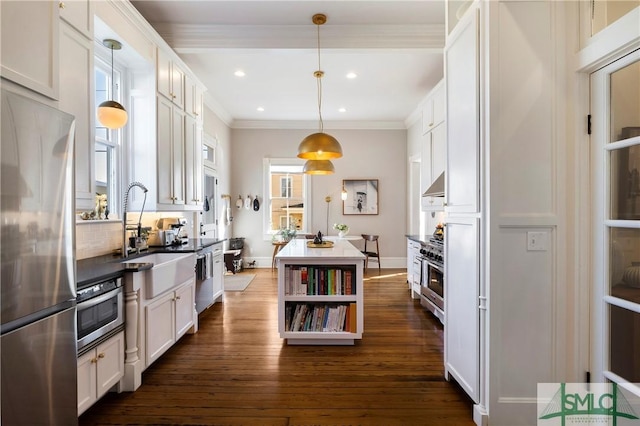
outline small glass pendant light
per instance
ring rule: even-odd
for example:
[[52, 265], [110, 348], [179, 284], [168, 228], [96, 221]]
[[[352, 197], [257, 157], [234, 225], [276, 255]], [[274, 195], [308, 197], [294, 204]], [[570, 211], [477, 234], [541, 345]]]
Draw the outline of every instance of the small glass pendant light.
[[[99, 122], [106, 127], [110, 129], [118, 129], [123, 127], [128, 121], [128, 113], [122, 105], [114, 100], [108, 100], [101, 103], [98, 108], [97, 114]], [[111, 74], [112, 90], [111, 95], [113, 98], [115, 91], [114, 73], [113, 62], [113, 50], [120, 50], [122, 46], [120, 42], [112, 39], [105, 39], [102, 44], [111, 49]]]

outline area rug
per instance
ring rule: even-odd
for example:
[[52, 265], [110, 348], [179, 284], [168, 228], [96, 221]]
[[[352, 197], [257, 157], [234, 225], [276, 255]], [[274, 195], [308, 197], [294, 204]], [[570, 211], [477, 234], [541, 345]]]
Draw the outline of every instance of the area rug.
[[252, 274], [242, 273], [244, 274], [226, 275], [224, 277], [224, 291], [244, 291], [256, 276], [256, 274]]

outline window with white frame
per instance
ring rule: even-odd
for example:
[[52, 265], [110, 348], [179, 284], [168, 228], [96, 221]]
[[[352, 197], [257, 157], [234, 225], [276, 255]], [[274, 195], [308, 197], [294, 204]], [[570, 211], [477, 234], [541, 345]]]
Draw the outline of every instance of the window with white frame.
[[265, 184], [264, 199], [264, 228], [266, 236], [275, 234], [282, 229], [292, 229], [298, 232], [308, 232], [310, 218], [308, 200], [310, 199], [309, 188], [309, 176], [303, 173], [304, 161], [299, 159], [274, 159], [270, 158], [264, 160], [264, 180]]
[[[118, 185], [119, 185], [117, 177], [119, 148], [121, 144], [121, 130], [106, 129], [96, 118], [95, 137], [95, 176], [96, 193], [107, 194], [108, 209], [114, 213], [120, 211]], [[109, 99], [120, 100], [121, 96], [120, 90], [121, 84], [120, 73], [114, 69], [113, 76], [114, 82], [112, 82], [111, 65], [103, 58], [96, 56], [94, 63], [95, 95], [96, 111], [98, 105]]]
[[291, 198], [292, 196], [292, 192], [293, 176], [292, 176], [288, 174], [280, 177], [280, 197], [283, 198]]

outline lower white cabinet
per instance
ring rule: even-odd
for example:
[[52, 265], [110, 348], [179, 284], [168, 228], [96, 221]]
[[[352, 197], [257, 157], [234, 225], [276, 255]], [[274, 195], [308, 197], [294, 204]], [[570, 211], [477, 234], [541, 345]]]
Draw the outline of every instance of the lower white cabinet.
[[214, 301], [218, 298], [223, 294], [224, 267], [222, 247], [221, 246], [218, 254], [214, 254], [213, 261], [212, 282], [213, 280], [213, 295]]
[[420, 294], [421, 267], [421, 263], [418, 258], [420, 255], [420, 250], [422, 246], [420, 243], [409, 238], [407, 238], [407, 279], [411, 297], [414, 299], [419, 298]]
[[480, 310], [486, 309], [485, 302], [479, 298], [479, 278], [480, 274], [479, 253], [479, 219], [471, 217], [451, 217], [447, 219], [445, 235], [445, 321], [444, 325], [445, 333], [444, 343], [445, 377], [453, 376], [459, 385], [464, 389], [474, 402], [479, 402], [480, 384]]
[[155, 299], [152, 303], [146, 306], [146, 366], [154, 362], [194, 325], [195, 287], [195, 281], [193, 280]]
[[125, 347], [124, 330], [93, 349], [79, 357], [77, 363], [78, 415], [82, 414], [115, 385], [120, 381], [124, 374], [124, 359]]

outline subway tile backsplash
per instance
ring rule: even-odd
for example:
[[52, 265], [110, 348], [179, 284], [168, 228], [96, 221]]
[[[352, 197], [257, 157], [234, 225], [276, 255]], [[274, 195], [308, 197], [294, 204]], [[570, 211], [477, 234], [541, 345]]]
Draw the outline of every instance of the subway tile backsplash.
[[103, 255], [110, 254], [115, 250], [121, 248], [122, 240], [122, 221], [86, 221], [76, 223], [76, 258], [79, 260]]

